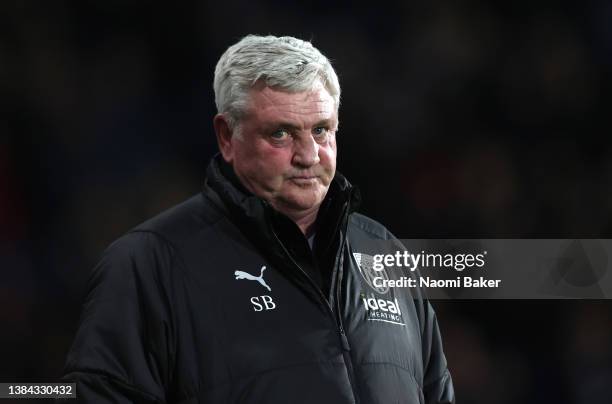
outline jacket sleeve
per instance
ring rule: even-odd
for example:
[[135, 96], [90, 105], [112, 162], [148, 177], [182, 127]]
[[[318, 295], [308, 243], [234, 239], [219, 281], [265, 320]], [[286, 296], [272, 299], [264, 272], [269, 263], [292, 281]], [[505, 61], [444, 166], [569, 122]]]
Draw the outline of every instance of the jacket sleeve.
[[426, 404], [431, 404], [455, 403], [455, 399], [454, 390], [451, 376], [447, 366], [447, 362], [443, 351], [442, 340], [435, 312], [429, 301], [425, 300], [424, 305], [425, 317], [424, 315], [425, 324], [423, 346], [423, 362], [424, 368], [423, 391]]
[[[424, 373], [422, 386], [424, 399], [425, 404], [454, 404], [455, 400], [454, 387], [443, 349], [442, 339], [435, 312], [433, 307], [421, 289], [416, 289], [415, 301], [419, 301], [417, 312], [420, 320], [422, 340], [422, 356]], [[386, 239], [391, 240], [397, 243], [396, 250], [401, 251], [408, 250], [397, 237], [387, 230]], [[420, 272], [418, 269], [414, 272], [420, 277]]]
[[91, 276], [78, 330], [66, 362], [64, 381], [75, 382], [78, 403], [164, 403], [172, 367], [172, 324], [167, 289], [167, 280], [164, 275], [172, 264], [173, 254], [169, 246], [152, 233], [136, 232], [122, 237], [107, 249]]

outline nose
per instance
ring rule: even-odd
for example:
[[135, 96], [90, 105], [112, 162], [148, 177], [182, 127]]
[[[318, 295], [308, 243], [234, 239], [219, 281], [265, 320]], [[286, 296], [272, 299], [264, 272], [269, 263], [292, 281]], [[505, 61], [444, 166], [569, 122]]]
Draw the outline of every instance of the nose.
[[320, 162], [319, 154], [319, 150], [320, 146], [314, 139], [310, 134], [306, 136], [300, 137], [298, 141], [294, 142], [294, 148], [292, 162], [294, 165], [302, 167], [310, 167], [315, 165]]

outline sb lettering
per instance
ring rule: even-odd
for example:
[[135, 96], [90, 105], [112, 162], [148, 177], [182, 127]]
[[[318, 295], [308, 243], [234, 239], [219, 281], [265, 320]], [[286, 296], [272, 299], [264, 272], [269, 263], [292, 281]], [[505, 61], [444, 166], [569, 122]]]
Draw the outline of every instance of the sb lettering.
[[253, 306], [254, 311], [258, 312], [266, 310], [272, 310], [276, 308], [276, 305], [273, 300], [271, 296], [265, 295], [261, 296], [253, 296], [250, 300]]

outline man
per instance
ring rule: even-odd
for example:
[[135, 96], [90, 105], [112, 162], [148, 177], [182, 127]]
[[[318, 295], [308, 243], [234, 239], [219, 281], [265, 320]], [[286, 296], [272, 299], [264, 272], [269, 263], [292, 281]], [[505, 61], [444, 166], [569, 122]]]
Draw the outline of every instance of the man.
[[455, 400], [433, 308], [416, 292], [375, 289], [360, 272], [358, 260], [371, 242], [394, 239], [382, 225], [354, 212], [358, 197], [352, 185], [336, 171], [336, 137], [340, 91], [337, 77], [328, 60], [308, 42], [289, 37], [246, 36], [221, 56], [215, 71], [214, 87], [218, 112], [213, 122], [221, 153], [210, 162], [203, 192], [129, 232], [109, 247], [94, 272], [78, 333], [67, 361], [66, 379], [76, 381], [78, 397], [84, 402], [229, 403], [449, 403]]

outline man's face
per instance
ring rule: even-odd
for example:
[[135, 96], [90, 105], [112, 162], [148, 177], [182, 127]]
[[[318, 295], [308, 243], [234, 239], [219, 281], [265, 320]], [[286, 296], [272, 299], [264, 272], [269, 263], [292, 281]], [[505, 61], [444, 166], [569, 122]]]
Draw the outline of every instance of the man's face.
[[338, 120], [334, 99], [322, 85], [317, 85], [313, 90], [297, 93], [290, 93], [263, 86], [257, 86], [252, 89], [246, 113], [240, 123], [239, 136], [233, 135], [226, 146], [222, 150], [225, 159], [232, 164], [235, 172], [247, 189], [266, 200], [276, 209], [291, 216], [310, 213], [318, 209], [326, 194], [336, 169], [336, 141], [335, 136]]

